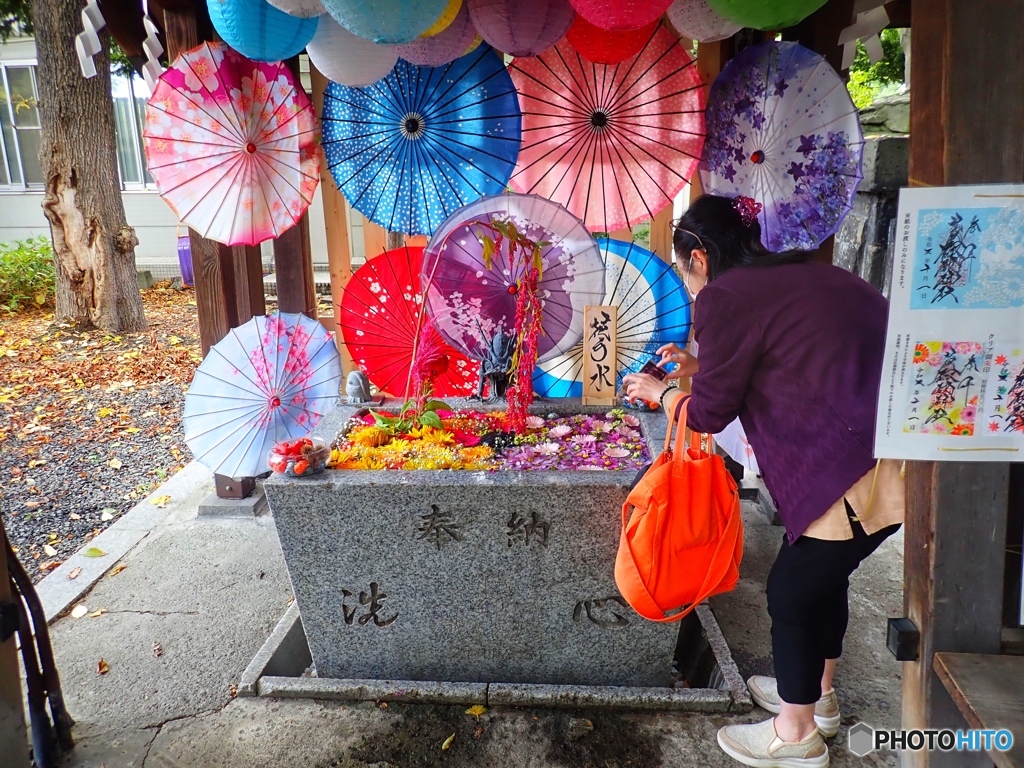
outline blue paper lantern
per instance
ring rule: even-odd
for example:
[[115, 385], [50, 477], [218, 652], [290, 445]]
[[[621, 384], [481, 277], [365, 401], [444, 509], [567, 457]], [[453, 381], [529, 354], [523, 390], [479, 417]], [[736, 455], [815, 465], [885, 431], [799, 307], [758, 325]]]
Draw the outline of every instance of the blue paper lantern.
[[208, 0], [208, 7], [213, 26], [225, 43], [252, 60], [261, 61], [282, 61], [297, 55], [304, 49], [315, 33], [318, 25], [318, 18], [299, 18], [279, 10], [263, 0]]
[[357, 36], [382, 44], [402, 44], [411, 42], [435, 24], [446, 10], [449, 0], [392, 0], [388, 3], [377, 0], [321, 0], [327, 11], [337, 22]]

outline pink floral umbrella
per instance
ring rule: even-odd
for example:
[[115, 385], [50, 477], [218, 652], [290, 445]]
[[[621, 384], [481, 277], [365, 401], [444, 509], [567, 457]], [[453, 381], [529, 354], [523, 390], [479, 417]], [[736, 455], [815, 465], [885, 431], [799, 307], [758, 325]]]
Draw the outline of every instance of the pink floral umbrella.
[[309, 206], [319, 181], [319, 132], [313, 106], [284, 63], [253, 62], [222, 43], [205, 43], [179, 56], [159, 80], [147, 105], [144, 139], [148, 165], [160, 193], [182, 221], [203, 236], [228, 245], [254, 245], [277, 236], [296, 223]]

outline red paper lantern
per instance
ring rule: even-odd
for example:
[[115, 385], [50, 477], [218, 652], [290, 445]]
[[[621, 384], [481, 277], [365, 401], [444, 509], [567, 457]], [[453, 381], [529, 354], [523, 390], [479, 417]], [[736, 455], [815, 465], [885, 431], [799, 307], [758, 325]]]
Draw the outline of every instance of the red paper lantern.
[[600, 28], [587, 21], [578, 14], [566, 34], [566, 38], [570, 45], [584, 58], [593, 63], [605, 65], [617, 64], [638, 54], [650, 40], [659, 24], [657, 20], [646, 26], [636, 30], [620, 31], [612, 31]]
[[606, 30], [617, 31], [636, 30], [647, 26], [661, 17], [672, 3], [673, 0], [570, 0], [571, 4], [578, 14], [593, 25]]

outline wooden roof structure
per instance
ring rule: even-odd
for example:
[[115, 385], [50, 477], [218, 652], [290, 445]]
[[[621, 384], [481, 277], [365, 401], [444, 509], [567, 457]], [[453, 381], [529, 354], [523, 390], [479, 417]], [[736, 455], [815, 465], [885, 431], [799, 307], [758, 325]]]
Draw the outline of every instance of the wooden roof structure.
[[[932, 667], [936, 653], [1000, 654], [1002, 647], [1004, 567], [1008, 525], [1018, 526], [1024, 505], [1024, 464], [908, 462], [908, 513], [905, 534], [904, 615], [912, 620], [921, 634], [917, 660], [903, 663], [903, 728], [964, 728], [963, 716]], [[1024, 24], [1024, 0], [900, 0], [885, 5], [893, 26], [912, 27], [910, 165], [910, 185], [935, 186], [982, 183], [1024, 183], [1024, 49], [1020, 37]], [[264, 311], [259, 249], [231, 248], [202, 240], [192, 233], [201, 334], [205, 351], [231, 328]], [[280, 309], [316, 315], [306, 217], [275, 244]], [[170, 57], [213, 36], [204, 0], [150, 0], [150, 8]], [[860, 0], [829, 0], [817, 13], [782, 34], [824, 55], [838, 70], [841, 57], [838, 34], [854, 20]], [[344, 204], [327, 168], [323, 168], [322, 184], [335, 305], [350, 271]], [[100, 0], [111, 33], [130, 57], [141, 58], [142, 24], [139, 0]], [[904, 767], [992, 765], [983, 753], [903, 752]], [[698, 46], [698, 68], [710, 83], [735, 49], [736, 39]], [[670, 246], [669, 212], [652, 221], [651, 249], [666, 254]], [[314, 101], [319, 109], [325, 80], [314, 71]], [[831, 242], [818, 255], [831, 262]], [[1018, 699], [1024, 698], [1024, 687], [1018, 680]]]

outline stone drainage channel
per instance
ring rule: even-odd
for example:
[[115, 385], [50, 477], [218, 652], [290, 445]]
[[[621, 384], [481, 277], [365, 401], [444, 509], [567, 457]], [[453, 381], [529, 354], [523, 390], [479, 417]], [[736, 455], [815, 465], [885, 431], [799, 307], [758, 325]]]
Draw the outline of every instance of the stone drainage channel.
[[596, 707], [600, 708], [685, 711], [711, 713], [743, 713], [753, 708], [750, 696], [712, 611], [707, 604], [703, 604], [681, 622], [674, 664], [678, 679], [672, 687], [650, 687], [450, 682], [317, 678], [297, 604], [293, 603], [242, 675], [237, 695], [273, 698], [300, 698], [433, 704], [481, 704], [488, 706]]

